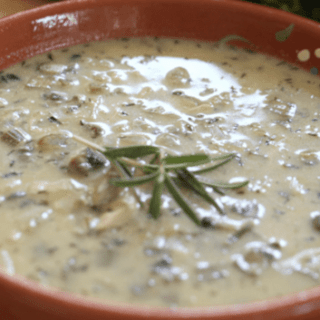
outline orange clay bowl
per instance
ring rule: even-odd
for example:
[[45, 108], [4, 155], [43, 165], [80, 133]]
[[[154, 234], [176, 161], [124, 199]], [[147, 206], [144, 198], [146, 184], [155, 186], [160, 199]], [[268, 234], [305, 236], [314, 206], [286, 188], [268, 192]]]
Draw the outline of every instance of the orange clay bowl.
[[[281, 11], [238, 1], [216, 0], [75, 0], [61, 2], [45, 6], [4, 18], [0, 20], [0, 68], [2, 69], [22, 60], [47, 51], [76, 44], [109, 38], [154, 36], [161, 37], [198, 39], [208, 41], [216, 41], [226, 38], [233, 45], [242, 46], [280, 58], [317, 74], [320, 60], [316, 57], [317, 49], [320, 45], [320, 25], [306, 19]], [[250, 320], [320, 319], [320, 287], [287, 296], [270, 300], [238, 305], [172, 309], [139, 306], [127, 304], [119, 305], [111, 301], [87, 300], [83, 297], [72, 294], [46, 288], [20, 276], [10, 276], [0, 270], [0, 320], [55, 320], [59, 319], [84, 320], [140, 320], [144, 319], [153, 320], [168, 319], [177, 320], [184, 319], [237, 320], [241, 319]], [[246, 38], [249, 42], [242, 41], [240, 37]]]

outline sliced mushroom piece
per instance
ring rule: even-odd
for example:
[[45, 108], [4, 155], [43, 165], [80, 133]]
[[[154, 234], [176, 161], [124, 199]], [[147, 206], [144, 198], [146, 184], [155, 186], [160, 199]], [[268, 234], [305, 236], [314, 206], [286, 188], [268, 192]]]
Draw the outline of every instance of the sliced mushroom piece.
[[107, 84], [105, 83], [99, 83], [95, 82], [97, 83], [90, 83], [88, 87], [89, 92], [93, 94], [102, 94], [100, 93], [106, 94], [110, 94], [110, 90]]
[[91, 134], [91, 138], [95, 139], [96, 138], [102, 135], [104, 132], [103, 128], [96, 123], [94, 123], [88, 122], [84, 120], [80, 120], [80, 125], [87, 129]]
[[7, 179], [13, 177], [19, 176], [23, 173], [19, 172], [11, 171], [13, 172], [9, 172], [5, 174], [4, 173], [1, 177], [4, 179]]
[[80, 176], [88, 176], [90, 172], [100, 169], [109, 164], [110, 164], [108, 160], [99, 152], [92, 150], [91, 148], [87, 148], [84, 152], [77, 156], [71, 159], [68, 166], [68, 173], [73, 174]]
[[247, 233], [251, 231], [254, 227], [256, 225], [254, 220], [249, 220], [241, 226], [240, 229], [235, 232], [229, 236], [227, 240], [227, 244], [232, 244], [236, 242]]
[[245, 217], [257, 218], [261, 218], [263, 217], [265, 212], [265, 208], [259, 203], [255, 200], [239, 199], [233, 198], [229, 196], [224, 196], [221, 200], [226, 207], [230, 208], [231, 212], [239, 215]]
[[104, 231], [109, 229], [121, 227], [131, 220], [137, 211], [137, 204], [136, 200], [134, 196], [125, 191], [122, 197], [112, 202], [109, 206], [110, 210], [102, 214], [99, 219], [99, 221], [94, 228], [99, 231]]
[[55, 82], [55, 80], [43, 75], [39, 75], [35, 77], [30, 79], [26, 85], [27, 88], [32, 89], [50, 89], [51, 87]]
[[306, 150], [299, 150], [294, 153], [298, 155], [299, 155], [300, 160], [304, 163], [308, 165], [314, 165], [320, 162], [320, 151], [313, 150], [309, 149], [304, 149]]
[[249, 275], [253, 276], [257, 276], [263, 273], [263, 271], [267, 269], [273, 261], [279, 260], [282, 256], [281, 250], [273, 247], [263, 242], [257, 241], [246, 243], [245, 252], [241, 254], [236, 254], [232, 256], [232, 259], [236, 267], [237, 267], [243, 272]]
[[190, 76], [188, 72], [185, 68], [180, 67], [176, 67], [168, 72], [165, 77], [165, 83], [171, 87], [177, 88], [178, 87], [186, 87], [190, 85]]
[[70, 103], [75, 103], [79, 106], [80, 106], [88, 101], [88, 99], [86, 95], [82, 94], [77, 94], [75, 95], [71, 98]]
[[20, 129], [14, 128], [11, 129], [1, 135], [1, 141], [5, 143], [10, 146], [14, 147], [18, 145], [20, 143], [24, 141], [30, 141], [31, 139], [30, 135], [27, 134], [27, 133]]
[[9, 105], [7, 104], [9, 104], [7, 100], [1, 97], [0, 98], [0, 108], [4, 108], [5, 107]]
[[250, 230], [246, 230], [246, 229], [254, 227], [254, 225], [258, 224], [259, 219], [247, 219], [239, 220], [230, 218], [226, 215], [221, 215], [217, 213], [212, 213], [211, 215], [203, 216], [205, 217], [200, 217], [202, 222], [202, 226], [208, 228], [220, 229], [222, 230], [235, 232], [235, 236], [241, 236], [241, 232], [245, 232]]
[[269, 101], [268, 106], [268, 110], [283, 117], [287, 117], [291, 118], [294, 117], [297, 109], [297, 106], [294, 104], [289, 102], [285, 102], [278, 98], [274, 98], [273, 100]]
[[304, 132], [309, 135], [312, 136], [319, 137], [320, 135], [320, 134], [318, 126], [312, 125], [307, 125]]
[[38, 147], [41, 152], [47, 152], [58, 151], [62, 149], [65, 149], [68, 145], [69, 144], [68, 137], [62, 134], [50, 134], [41, 138], [38, 142]]
[[172, 264], [172, 259], [170, 255], [168, 254], [163, 254], [161, 258], [151, 266], [151, 268], [152, 272], [157, 273], [161, 273], [161, 270], [165, 268], [169, 268]]
[[1, 82], [9, 83], [7, 82], [11, 81], [19, 81], [22, 79], [17, 75], [12, 73], [8, 73], [6, 74], [2, 74], [0, 78]]
[[320, 211], [312, 211], [310, 215], [312, 223], [313, 228], [317, 231], [320, 231]]
[[51, 102], [59, 103], [64, 102], [68, 100], [68, 95], [64, 92], [51, 91], [43, 94], [43, 99], [53, 101]]
[[272, 248], [274, 248], [280, 250], [284, 248], [286, 245], [287, 247], [287, 241], [283, 239], [278, 239], [274, 237], [271, 237], [268, 241], [268, 245]]
[[236, 254], [232, 256], [232, 260], [234, 261], [235, 266], [236, 266], [243, 272], [248, 275], [255, 276], [261, 275], [265, 266], [260, 266], [260, 264], [258, 263], [249, 263], [242, 254]]
[[68, 67], [67, 65], [59, 64], [49, 63], [45, 63], [47, 64], [43, 64], [39, 67], [40, 71], [41, 71], [46, 74], [57, 75], [58, 75], [64, 72], [68, 69]]
[[97, 169], [101, 168], [105, 166], [110, 163], [105, 156], [101, 153], [90, 148], [87, 148], [86, 151], [86, 157], [88, 161], [94, 170]]
[[166, 282], [180, 281], [183, 280], [187, 279], [189, 277], [187, 273], [181, 268], [173, 265], [172, 260], [172, 259], [168, 254], [164, 254], [160, 259], [153, 264], [151, 266], [151, 272], [160, 276], [160, 278]]
[[59, 125], [63, 124], [62, 123], [58, 118], [58, 117], [53, 115], [48, 118], [49, 122]]
[[90, 170], [92, 169], [91, 166], [87, 160], [85, 155], [82, 154], [71, 159], [68, 165], [68, 173], [72, 175], [83, 176], [85, 177], [89, 175]]
[[7, 197], [6, 196], [6, 200], [13, 200], [21, 198], [26, 196], [27, 195], [26, 192], [22, 191], [19, 191], [15, 192], [11, 194]]

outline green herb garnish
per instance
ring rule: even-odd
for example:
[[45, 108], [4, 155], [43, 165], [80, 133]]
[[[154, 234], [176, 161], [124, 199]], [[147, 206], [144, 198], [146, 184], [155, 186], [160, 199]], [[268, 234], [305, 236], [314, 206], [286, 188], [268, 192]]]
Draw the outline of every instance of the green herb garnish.
[[[121, 177], [117, 179], [112, 179], [108, 182], [119, 187], [128, 187], [132, 188], [143, 184], [153, 182], [153, 191], [148, 211], [155, 220], [160, 216], [161, 198], [164, 188], [166, 188], [173, 198], [184, 212], [199, 226], [201, 222], [189, 203], [180, 190], [181, 187], [187, 188], [198, 195], [204, 200], [215, 207], [220, 214], [224, 214], [222, 210], [217, 203], [208, 193], [205, 187], [209, 186], [216, 192], [220, 194], [224, 194], [221, 189], [236, 189], [247, 185], [248, 181], [237, 183], [226, 183], [216, 182], [203, 178], [200, 174], [215, 170], [234, 159], [236, 155], [232, 153], [213, 158], [204, 154], [199, 154], [176, 156], [169, 155], [163, 156], [160, 148], [152, 146], [132, 146], [120, 148], [112, 148], [108, 147], [102, 148], [74, 135], [73, 138], [94, 148], [103, 153], [118, 170]], [[199, 169], [189, 170], [193, 167], [202, 167]], [[139, 174], [135, 175], [138, 170]]]

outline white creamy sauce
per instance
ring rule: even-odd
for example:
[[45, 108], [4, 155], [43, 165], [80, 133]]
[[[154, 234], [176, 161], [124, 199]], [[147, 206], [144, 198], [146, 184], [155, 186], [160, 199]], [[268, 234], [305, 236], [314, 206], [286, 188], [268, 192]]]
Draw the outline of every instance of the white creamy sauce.
[[[320, 263], [320, 163], [320, 118], [319, 79], [285, 63], [257, 54], [230, 48], [219, 48], [212, 44], [158, 39], [124, 39], [73, 47], [38, 56], [0, 73], [0, 142], [1, 146], [0, 177], [0, 263], [7, 272], [21, 274], [42, 284], [85, 295], [118, 301], [161, 306], [202, 306], [241, 303], [283, 295], [319, 285]], [[183, 191], [200, 218], [207, 222], [206, 227], [199, 227], [185, 215], [166, 191], [162, 197], [162, 213], [157, 221], [146, 214], [153, 186], [149, 185], [137, 188], [137, 193], [147, 206], [140, 208], [132, 191], [111, 186], [107, 181], [118, 174], [107, 160], [72, 138], [73, 133], [98, 145], [117, 147], [141, 144], [159, 146], [165, 153], [176, 155], [202, 152], [214, 156], [232, 152], [238, 154], [234, 160], [215, 171], [203, 175], [206, 179], [234, 182], [250, 180], [247, 187], [220, 195], [208, 190], [225, 212], [222, 216], [214, 207], [205, 203], [187, 189]]]

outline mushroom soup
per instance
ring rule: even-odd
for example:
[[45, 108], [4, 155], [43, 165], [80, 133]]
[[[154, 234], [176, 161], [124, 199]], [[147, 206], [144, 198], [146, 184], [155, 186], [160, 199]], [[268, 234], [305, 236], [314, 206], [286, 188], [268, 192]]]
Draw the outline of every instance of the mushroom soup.
[[[0, 73], [1, 174], [0, 199], [0, 264], [8, 274], [21, 274], [42, 284], [92, 297], [98, 297], [117, 301], [162, 306], [202, 306], [240, 303], [269, 298], [310, 288], [319, 285], [320, 261], [320, 182], [319, 79], [283, 62], [244, 50], [218, 47], [211, 43], [157, 39], [124, 39], [76, 46], [35, 57]], [[154, 219], [147, 213], [153, 189], [151, 182], [133, 189], [117, 187], [108, 182], [119, 175], [113, 164], [99, 152], [74, 139], [74, 134], [99, 146], [118, 147], [137, 145], [158, 146], [164, 154], [175, 155], [204, 153], [214, 157], [230, 153], [237, 154], [233, 160], [214, 171], [201, 174], [203, 180], [237, 182], [249, 179], [249, 184], [241, 189], [230, 190], [206, 188], [223, 212], [202, 200], [196, 193], [182, 187], [180, 191], [189, 202], [201, 223], [197, 226], [177, 204], [167, 190], [163, 192], [160, 218]], [[145, 204], [142, 208], [138, 200]]]

